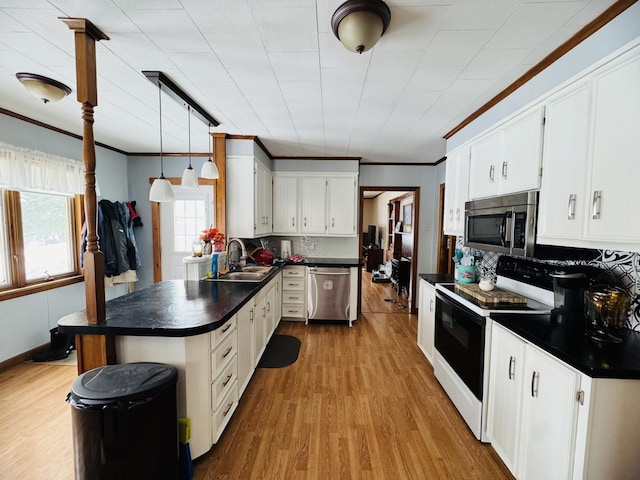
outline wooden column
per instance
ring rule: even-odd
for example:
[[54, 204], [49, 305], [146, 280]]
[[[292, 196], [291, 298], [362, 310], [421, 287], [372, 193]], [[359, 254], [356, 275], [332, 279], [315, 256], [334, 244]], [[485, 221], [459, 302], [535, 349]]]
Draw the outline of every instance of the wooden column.
[[213, 149], [214, 155], [213, 160], [217, 167], [219, 173], [219, 177], [216, 181], [215, 203], [216, 207], [215, 216], [216, 224], [216, 228], [226, 236], [226, 141], [227, 133], [211, 133], [213, 140]]
[[[84, 254], [84, 272], [87, 322], [91, 324], [98, 324], [105, 321], [104, 254], [99, 250], [97, 230], [97, 198], [95, 188], [95, 172], [96, 160], [93, 124], [94, 107], [98, 105], [97, 94], [95, 41], [110, 39], [86, 18], [61, 18], [75, 34], [76, 75], [77, 79], [76, 88], [78, 102], [82, 104], [83, 135], [83, 160], [85, 184], [85, 219], [87, 227], [87, 250]], [[113, 337], [99, 336], [77, 336], [78, 368], [79, 373], [115, 362], [115, 349]]]

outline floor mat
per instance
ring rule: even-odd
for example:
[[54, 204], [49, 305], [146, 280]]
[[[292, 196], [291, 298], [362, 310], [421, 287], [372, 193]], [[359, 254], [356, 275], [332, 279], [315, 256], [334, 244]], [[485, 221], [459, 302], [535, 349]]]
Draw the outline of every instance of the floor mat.
[[288, 366], [292, 364], [297, 360], [301, 342], [297, 337], [286, 335], [280, 335], [274, 334], [269, 341], [261, 358], [258, 364], [258, 368], [280, 368]]

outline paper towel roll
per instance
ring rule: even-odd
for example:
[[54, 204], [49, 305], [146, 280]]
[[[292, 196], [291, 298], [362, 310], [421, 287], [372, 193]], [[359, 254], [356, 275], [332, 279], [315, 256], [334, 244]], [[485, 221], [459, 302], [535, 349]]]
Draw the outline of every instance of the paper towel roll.
[[287, 240], [282, 240], [281, 243], [280, 252], [281, 252], [280, 256], [282, 259], [286, 259], [290, 257], [292, 253], [291, 246], [291, 241]]

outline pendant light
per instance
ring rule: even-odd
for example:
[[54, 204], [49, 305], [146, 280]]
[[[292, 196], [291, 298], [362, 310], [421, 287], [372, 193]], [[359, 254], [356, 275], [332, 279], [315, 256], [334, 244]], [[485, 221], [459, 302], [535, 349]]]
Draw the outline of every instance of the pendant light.
[[191, 108], [189, 105], [187, 109], [188, 113], [188, 133], [189, 137], [188, 141], [189, 149], [189, 163], [188, 167], [184, 170], [181, 181], [181, 186], [186, 188], [190, 188], [197, 189], [199, 185], [197, 176], [191, 164], [191, 135], [190, 130]]
[[[202, 165], [201, 173], [200, 177], [208, 179], [219, 179], [219, 172], [216, 164], [212, 160], [212, 154], [210, 149], [209, 159]], [[209, 123], [209, 134], [210, 132], [211, 124]], [[208, 140], [211, 141], [211, 139]]]
[[159, 90], [160, 132], [160, 152], [161, 172], [160, 177], [154, 180], [151, 186], [149, 194], [149, 200], [157, 202], [175, 202], [175, 196], [170, 182], [164, 177], [163, 168], [163, 153], [162, 136], [163, 132], [162, 127], [162, 87], [159, 83]]

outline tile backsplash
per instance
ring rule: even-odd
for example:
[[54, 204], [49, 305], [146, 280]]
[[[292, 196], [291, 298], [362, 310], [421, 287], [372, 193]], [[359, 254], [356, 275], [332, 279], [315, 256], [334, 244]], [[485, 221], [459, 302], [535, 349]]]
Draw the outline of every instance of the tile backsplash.
[[[628, 319], [627, 326], [636, 331], [640, 331], [640, 253], [636, 252], [627, 252], [607, 250], [600, 250], [597, 259], [590, 261], [574, 261], [538, 260], [559, 265], [571, 265], [575, 264], [590, 265], [598, 267], [611, 273], [628, 292], [631, 297], [631, 305], [628, 314]], [[499, 254], [492, 252], [483, 252], [484, 255], [480, 267], [489, 276], [495, 279], [495, 271]], [[458, 237], [456, 244], [459, 249], [463, 246], [463, 242], [462, 237]]]

